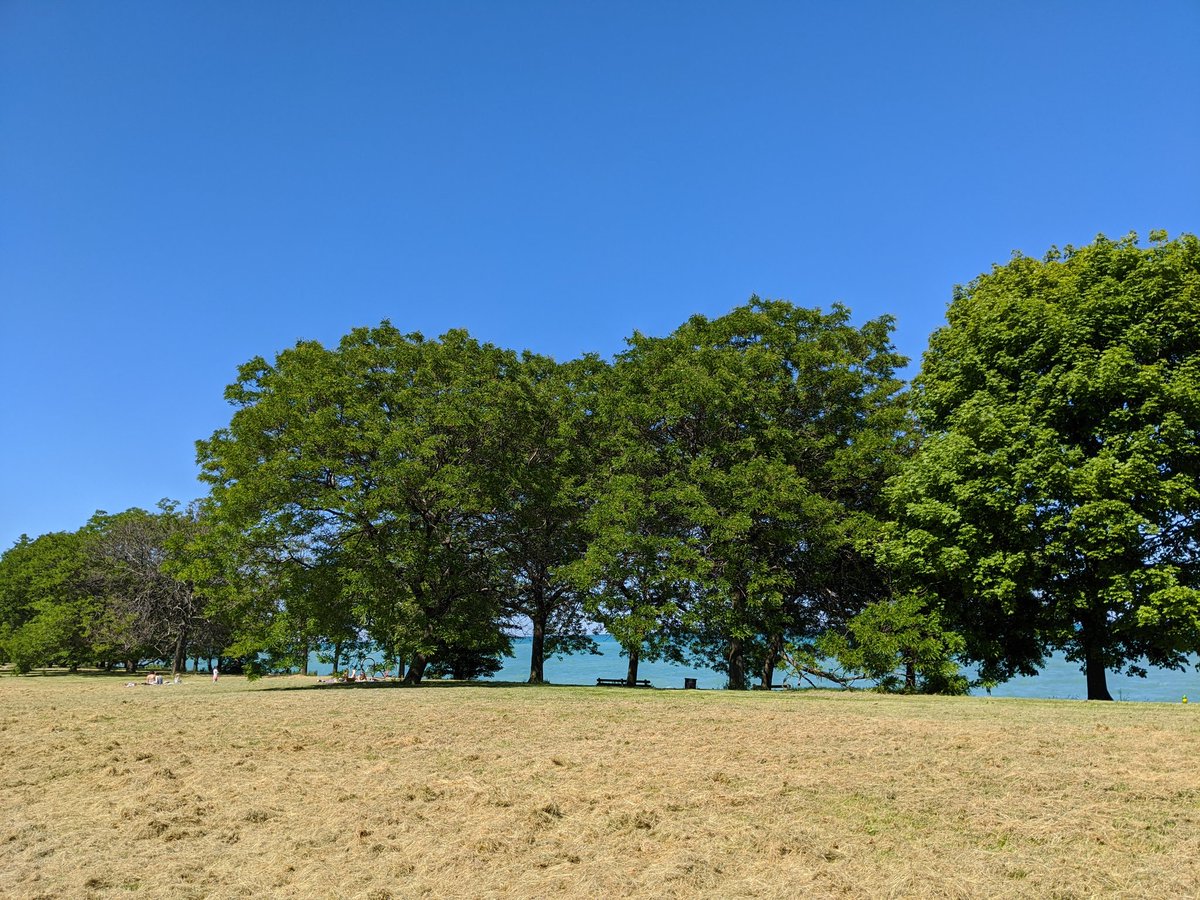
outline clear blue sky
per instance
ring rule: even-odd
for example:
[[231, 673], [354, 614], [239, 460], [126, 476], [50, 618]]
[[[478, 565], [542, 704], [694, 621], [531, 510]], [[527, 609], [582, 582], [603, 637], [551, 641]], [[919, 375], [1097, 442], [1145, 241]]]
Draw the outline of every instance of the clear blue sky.
[[860, 319], [894, 313], [900, 350], [918, 358], [953, 289], [1018, 249], [1039, 256], [1050, 246], [1164, 227], [1172, 234], [1200, 229], [1200, 2], [788, 3], [626, 2], [62, 2], [0, 2], [0, 330], [4, 407], [0, 427], [0, 549], [21, 534], [79, 527], [92, 512], [198, 496], [193, 442], [229, 421], [221, 393], [240, 363], [310, 337], [331, 343], [352, 327], [387, 319], [431, 336], [461, 325], [483, 340], [567, 358], [587, 350], [613, 354], [632, 330], [664, 334], [695, 311], [716, 316], [755, 293], [813, 306], [845, 301]]

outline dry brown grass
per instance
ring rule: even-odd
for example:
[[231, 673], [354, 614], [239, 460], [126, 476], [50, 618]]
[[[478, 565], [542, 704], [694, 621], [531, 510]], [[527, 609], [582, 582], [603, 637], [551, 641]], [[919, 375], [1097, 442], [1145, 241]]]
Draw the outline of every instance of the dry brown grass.
[[106, 677], [4, 677], [0, 690], [0, 895], [16, 897], [538, 897], [547, 895], [624, 897], [976, 897], [1196, 897], [1200, 883], [1200, 708], [1177, 706], [804, 693], [779, 695], [520, 687], [306, 688], [306, 679], [186, 681], [181, 686], [126, 688]]

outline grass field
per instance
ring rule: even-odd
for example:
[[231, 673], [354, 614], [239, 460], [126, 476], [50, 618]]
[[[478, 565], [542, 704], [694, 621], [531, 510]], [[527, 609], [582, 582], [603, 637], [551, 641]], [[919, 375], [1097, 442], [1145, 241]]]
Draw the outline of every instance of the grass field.
[[1164, 705], [905, 697], [825, 693], [754, 694], [543, 687], [378, 686], [316, 687], [301, 677], [261, 681], [187, 679], [181, 685], [126, 688], [122, 679], [99, 676], [0, 677], [0, 896], [11, 897], [591, 897], [904, 897], [1195, 897], [1200, 891], [1200, 707]]

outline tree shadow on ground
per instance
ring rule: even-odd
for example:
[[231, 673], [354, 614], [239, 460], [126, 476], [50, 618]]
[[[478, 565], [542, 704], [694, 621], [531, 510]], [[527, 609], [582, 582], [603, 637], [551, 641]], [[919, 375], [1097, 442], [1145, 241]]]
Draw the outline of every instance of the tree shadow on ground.
[[79, 677], [103, 679], [107, 678], [126, 681], [137, 678], [144, 678], [151, 671], [158, 672], [169, 678], [170, 668], [148, 669], [144, 668], [132, 673], [123, 670], [81, 669], [74, 671], [65, 668], [35, 669], [26, 673], [18, 673], [10, 668], [0, 668], [0, 677], [40, 678]]
[[[417, 690], [421, 689], [448, 690], [467, 688], [595, 688], [596, 685], [569, 683], [548, 683], [534, 684], [516, 681], [458, 681], [439, 679], [423, 680], [420, 684], [407, 684], [401, 681], [371, 682], [336, 682], [293, 684], [281, 685], [272, 689], [284, 691], [378, 690]], [[660, 689], [642, 687], [634, 689], [643, 691]]]

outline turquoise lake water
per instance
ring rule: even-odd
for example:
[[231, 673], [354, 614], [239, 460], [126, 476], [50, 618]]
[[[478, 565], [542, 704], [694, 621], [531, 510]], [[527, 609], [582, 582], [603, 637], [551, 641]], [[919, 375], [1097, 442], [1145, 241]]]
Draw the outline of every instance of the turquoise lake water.
[[[1183, 695], [1189, 695], [1193, 702], [1200, 702], [1200, 674], [1195, 667], [1198, 660], [1194, 657], [1185, 671], [1151, 669], [1147, 678], [1130, 677], [1110, 672], [1108, 676], [1109, 691], [1116, 700], [1178, 702]], [[1050, 658], [1037, 676], [1016, 678], [991, 690], [991, 695], [998, 697], [1086, 699], [1086, 681], [1077, 664], [1056, 656]], [[620, 655], [620, 647], [609, 635], [599, 635], [596, 639], [602, 653], [598, 655], [581, 654], [545, 661], [545, 676], [549, 682], [561, 684], [594, 685], [597, 678], [622, 678], [626, 671], [626, 659]], [[639, 666], [638, 679], [649, 679], [655, 688], [683, 688], [685, 678], [695, 678], [700, 689], [719, 689], [725, 686], [725, 675], [706, 668], [642, 661]], [[528, 678], [532, 642], [527, 638], [516, 638], [513, 643], [514, 656], [506, 658], [504, 666], [489, 680], [523, 682]], [[317, 664], [309, 670], [328, 675], [330, 667], [326, 664]], [[776, 679], [795, 685], [795, 679], [785, 679], [783, 671], [777, 671]], [[977, 689], [971, 693], [983, 695], [986, 691]]]

